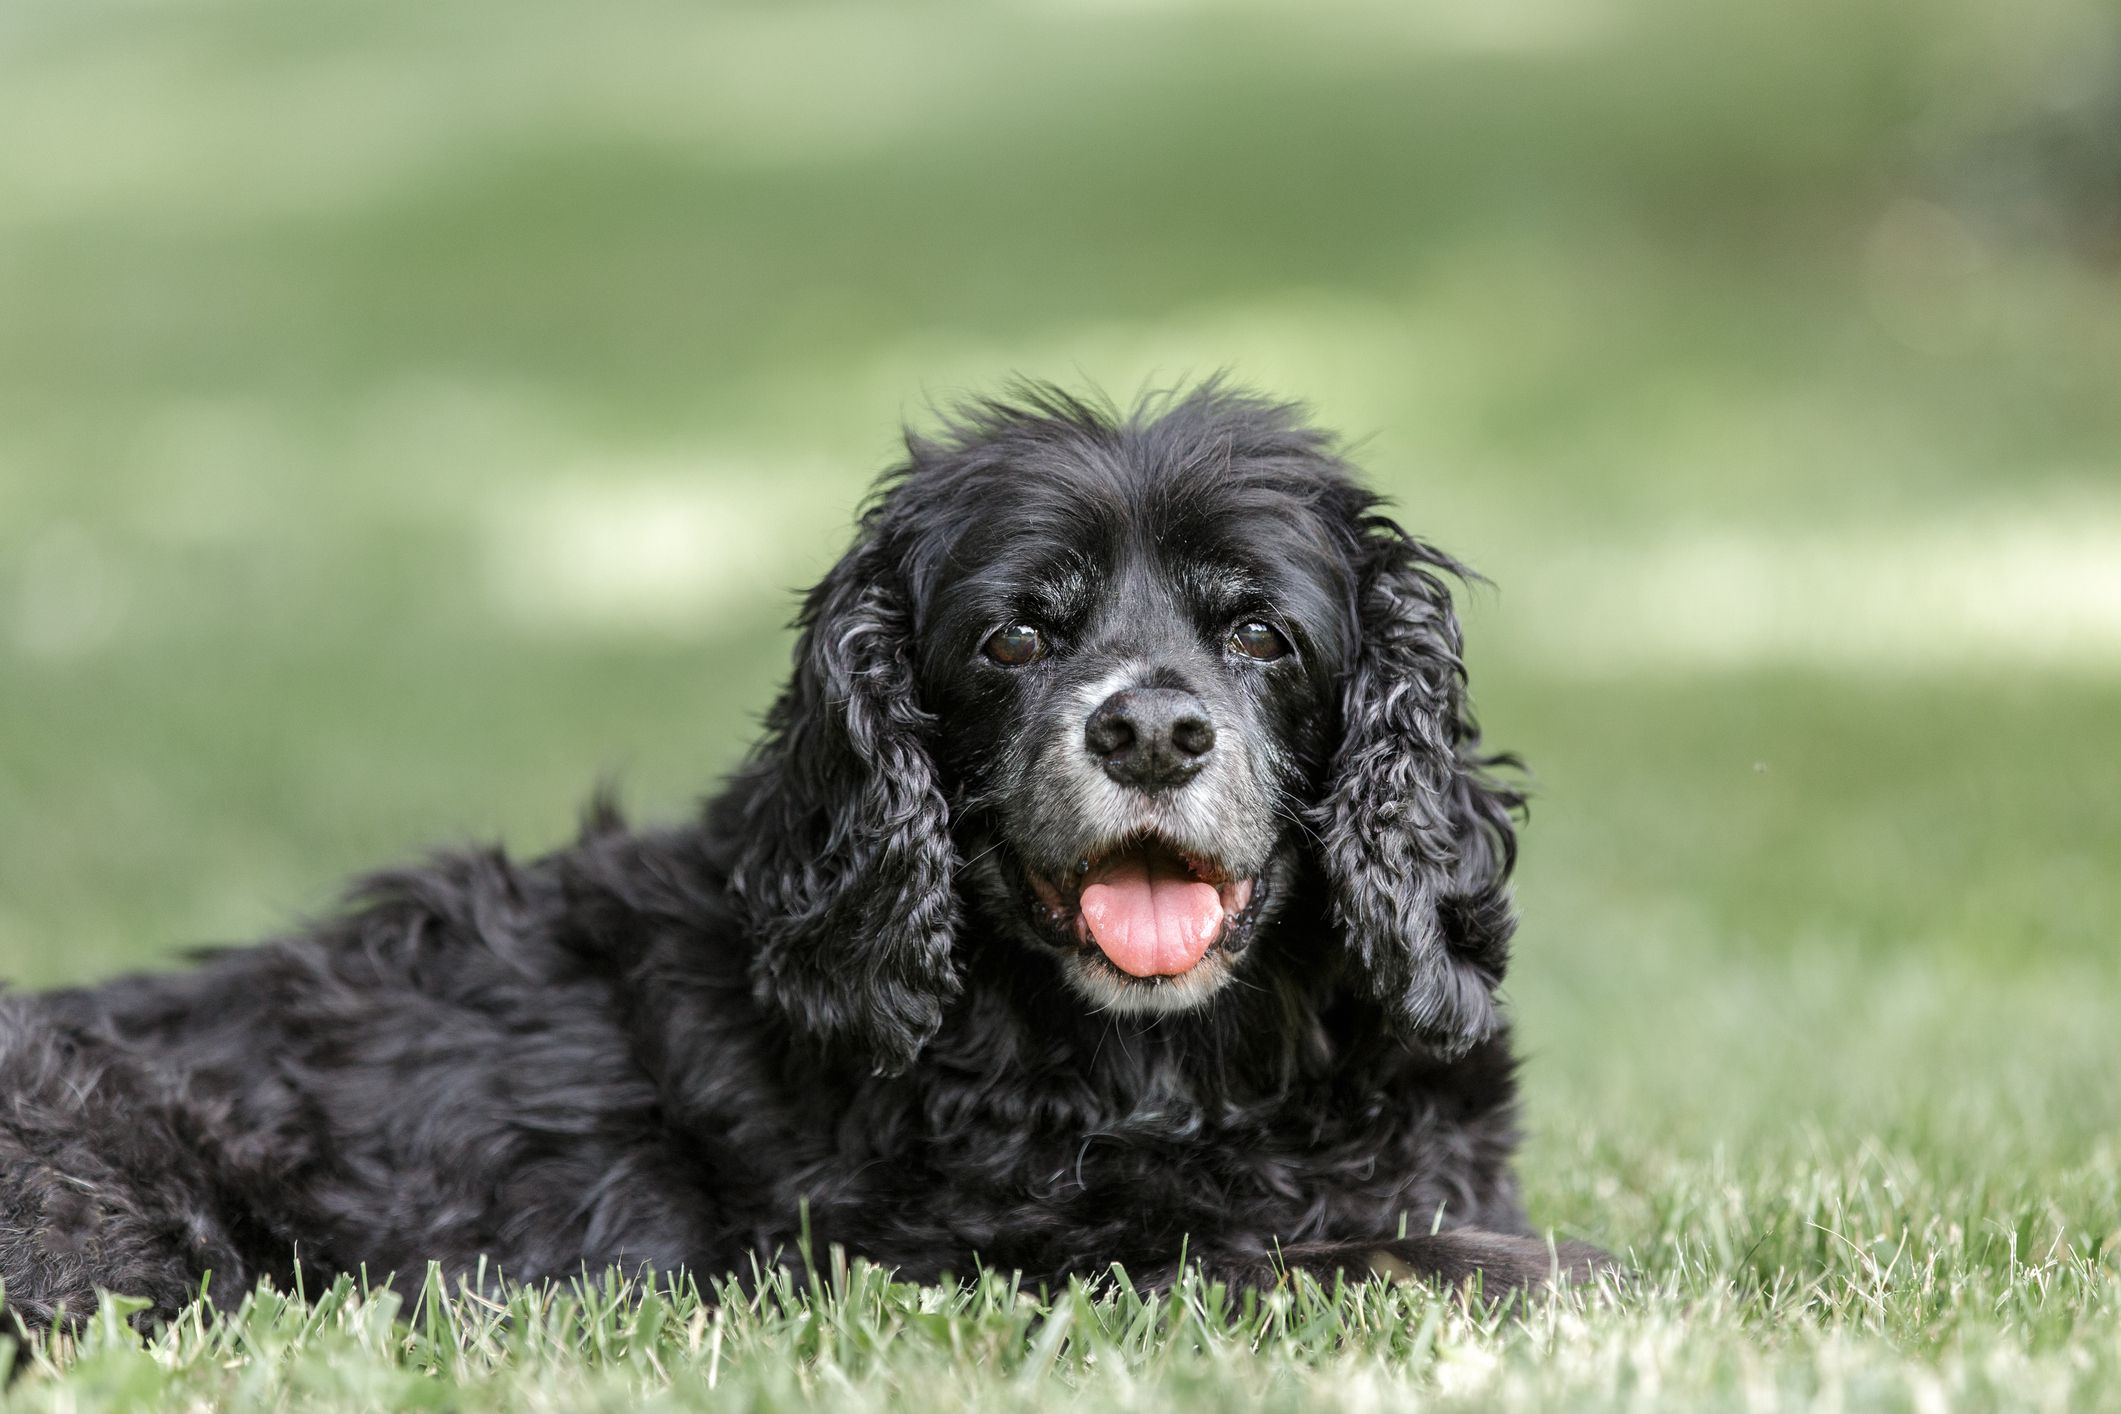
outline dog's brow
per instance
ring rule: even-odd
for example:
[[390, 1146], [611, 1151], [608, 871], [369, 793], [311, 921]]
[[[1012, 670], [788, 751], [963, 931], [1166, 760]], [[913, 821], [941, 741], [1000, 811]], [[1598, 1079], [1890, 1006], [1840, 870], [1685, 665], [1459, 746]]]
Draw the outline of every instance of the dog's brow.
[[1082, 611], [1093, 597], [1094, 577], [1091, 566], [1078, 557], [1071, 558], [1039, 568], [1032, 574], [1030, 591], [1039, 608], [1057, 617], [1065, 617]]
[[1268, 593], [1268, 583], [1248, 567], [1236, 564], [1202, 561], [1178, 566], [1177, 576], [1180, 589], [1209, 609], [1236, 608], [1249, 601], [1257, 600]]

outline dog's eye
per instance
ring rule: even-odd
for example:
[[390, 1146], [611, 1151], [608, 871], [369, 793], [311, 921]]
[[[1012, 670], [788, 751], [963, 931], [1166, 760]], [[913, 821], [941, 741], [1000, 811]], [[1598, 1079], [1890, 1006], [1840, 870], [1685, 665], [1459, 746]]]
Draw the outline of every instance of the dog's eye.
[[983, 652], [993, 661], [1008, 666], [1023, 666], [1044, 657], [1048, 649], [1040, 631], [1034, 625], [1019, 623], [1000, 628], [986, 641]]
[[1270, 661], [1280, 658], [1290, 651], [1289, 645], [1281, 633], [1264, 621], [1252, 620], [1239, 623], [1230, 633], [1228, 646], [1232, 652], [1261, 661]]

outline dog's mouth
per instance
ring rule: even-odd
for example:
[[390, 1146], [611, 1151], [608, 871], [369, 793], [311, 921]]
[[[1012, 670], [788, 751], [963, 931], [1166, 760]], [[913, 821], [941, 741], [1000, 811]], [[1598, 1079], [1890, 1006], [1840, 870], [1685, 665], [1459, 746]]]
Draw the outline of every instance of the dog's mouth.
[[1078, 860], [1070, 877], [1051, 879], [1026, 871], [1048, 929], [1078, 944], [1092, 948], [1121, 975], [1144, 982], [1181, 976], [1194, 970], [1219, 944], [1230, 949], [1242, 944], [1266, 892], [1259, 878], [1235, 876], [1216, 860], [1183, 852], [1160, 838], [1143, 835]]

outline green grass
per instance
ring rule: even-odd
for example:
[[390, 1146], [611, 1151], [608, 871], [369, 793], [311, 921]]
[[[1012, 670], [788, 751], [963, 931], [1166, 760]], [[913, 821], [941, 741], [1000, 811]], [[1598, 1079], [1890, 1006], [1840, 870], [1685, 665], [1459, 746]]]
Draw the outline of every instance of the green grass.
[[[1640, 1287], [1568, 1293], [1533, 1307], [1494, 1307], [1380, 1282], [1324, 1288], [1307, 1278], [1269, 1293], [1235, 1293], [1190, 1279], [1163, 1297], [1032, 1292], [997, 1274], [949, 1287], [910, 1287], [867, 1265], [836, 1260], [809, 1286], [781, 1276], [754, 1292], [606, 1279], [487, 1297], [431, 1279], [416, 1301], [363, 1292], [351, 1278], [306, 1299], [261, 1290], [231, 1315], [195, 1317], [143, 1344], [114, 1298], [64, 1353], [39, 1352], [9, 1407], [66, 1409], [155, 1403], [196, 1407], [543, 1408], [1082, 1408], [1657, 1407], [2110, 1408], [2121, 1359], [2112, 1339], [2121, 1314], [2111, 1267], [2090, 1256], [2033, 1247], [2043, 1215], [2025, 1210], [2018, 1230], [1991, 1229], [2013, 1198], [1932, 1181], [1881, 1153], [1844, 1167], [1826, 1158], [1793, 1194], [1732, 1174], [1702, 1174], [1712, 1191], [1674, 1191], [1670, 1217], [1701, 1234], [1675, 1241]], [[1792, 1205], [1793, 1231], [1724, 1252], [1717, 1220], [1744, 1202]], [[1879, 1185], [1940, 1212], [1919, 1231], [1898, 1238], [1844, 1236], [1880, 1221]]]
[[260, 936], [328, 905], [346, 875], [439, 842], [557, 843], [599, 775], [649, 817], [680, 811], [734, 761], [783, 670], [788, 592], [828, 564], [901, 416], [1016, 369], [1128, 391], [1227, 365], [1365, 439], [1360, 457], [1414, 525], [1495, 579], [1467, 599], [1476, 692], [1490, 734], [1536, 769], [1511, 999], [1527, 1059], [1526, 1193], [1542, 1221], [1629, 1254], [1639, 1284], [1494, 1316], [1420, 1290], [1281, 1291], [1260, 1304], [1190, 1287], [1163, 1301], [891, 1286], [880, 1273], [717, 1302], [609, 1288], [478, 1297], [269, 1296], [142, 1344], [113, 1317], [0, 1392], [7, 1407], [803, 1406], [1956, 1408], [2121, 1406], [2121, 456], [2115, 15], [2077, 0], [1770, 5], [1269, 3], [597, 7], [16, 0], [0, 22], [0, 976], [35, 987], [172, 961], [189, 944]]

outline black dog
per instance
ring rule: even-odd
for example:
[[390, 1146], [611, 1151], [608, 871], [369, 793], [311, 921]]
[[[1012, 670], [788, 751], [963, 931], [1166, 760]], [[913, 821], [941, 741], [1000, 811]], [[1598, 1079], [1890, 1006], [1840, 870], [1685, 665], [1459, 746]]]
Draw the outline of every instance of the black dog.
[[1597, 1253], [1532, 1235], [1513, 1185], [1514, 1067], [1493, 993], [1505, 969], [1516, 794], [1490, 777], [1464, 704], [1458, 630], [1441, 576], [1458, 565], [1400, 530], [1295, 410], [1213, 387], [1126, 417], [1046, 389], [970, 409], [882, 481], [849, 552], [806, 599], [793, 675], [751, 760], [692, 825], [636, 834], [599, 808], [574, 848], [526, 865], [472, 853], [369, 879], [339, 921], [178, 974], [0, 1001], [0, 1277], [13, 1318], [33, 1329], [92, 1309], [97, 1288], [145, 1297], [166, 1318], [209, 1285], [223, 1303], [261, 1279], [493, 1267], [524, 1280], [620, 1265], [716, 1275], [794, 1257], [804, 1207], [814, 1235], [923, 1281], [983, 1263], [1048, 1282], [1124, 1269], [1145, 1286], [1170, 1282], [1184, 1255], [1227, 1281], [1266, 1286], [1291, 1269], [1483, 1279], [1492, 1293], [1595, 1267]]

